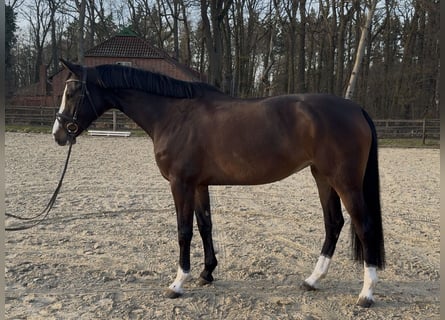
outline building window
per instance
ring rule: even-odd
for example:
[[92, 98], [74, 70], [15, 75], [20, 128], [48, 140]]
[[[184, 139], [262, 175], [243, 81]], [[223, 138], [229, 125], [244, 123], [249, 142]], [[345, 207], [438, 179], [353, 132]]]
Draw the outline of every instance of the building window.
[[132, 62], [128, 61], [119, 61], [117, 62], [116, 63], [116, 64], [124, 66], [128, 66], [130, 67], [132, 66]]

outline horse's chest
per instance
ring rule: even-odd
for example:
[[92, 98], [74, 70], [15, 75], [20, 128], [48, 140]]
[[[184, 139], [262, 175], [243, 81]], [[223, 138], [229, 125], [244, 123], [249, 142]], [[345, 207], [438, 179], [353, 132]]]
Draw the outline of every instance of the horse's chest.
[[155, 159], [157, 164], [160, 171], [163, 176], [169, 179], [173, 176], [186, 176], [195, 175], [200, 166], [199, 165], [200, 161], [198, 152], [195, 149], [197, 148], [188, 148], [185, 146], [176, 145], [174, 146], [170, 145], [169, 147], [155, 148]]

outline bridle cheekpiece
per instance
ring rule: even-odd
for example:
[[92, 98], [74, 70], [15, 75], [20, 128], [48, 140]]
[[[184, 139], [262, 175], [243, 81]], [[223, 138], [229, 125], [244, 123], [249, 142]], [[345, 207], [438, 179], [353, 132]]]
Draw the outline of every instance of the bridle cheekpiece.
[[59, 112], [56, 113], [56, 118], [61, 124], [66, 131], [72, 142], [78, 133], [81, 126], [79, 125], [77, 117], [80, 106], [83, 104], [85, 96], [86, 95], [93, 110], [98, 119], [99, 116], [96, 109], [88, 89], [87, 86], [87, 71], [85, 67], [83, 67], [82, 74], [82, 80], [72, 79], [68, 79], [65, 83], [72, 82], [79, 82], [82, 84], [80, 98], [75, 108], [72, 116], [65, 115]]

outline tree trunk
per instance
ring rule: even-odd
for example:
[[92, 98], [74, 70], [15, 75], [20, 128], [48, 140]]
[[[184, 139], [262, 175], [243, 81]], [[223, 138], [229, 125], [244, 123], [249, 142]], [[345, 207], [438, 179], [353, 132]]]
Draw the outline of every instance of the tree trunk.
[[360, 41], [358, 47], [354, 65], [346, 92], [345, 97], [348, 99], [352, 99], [357, 81], [357, 76], [360, 70], [362, 60], [364, 55], [365, 49], [367, 42], [367, 38], [369, 33], [372, 20], [375, 9], [376, 8], [377, 0], [372, 0], [369, 9], [368, 14], [366, 18], [365, 25], [362, 30]]
[[89, 20], [88, 18], [89, 24], [89, 29], [87, 34], [88, 38], [88, 40], [86, 43], [86, 45], [88, 49], [93, 47], [95, 43], [94, 42], [96, 32], [95, 11], [95, 1], [93, 0], [89, 0], [88, 8], [89, 14]]
[[347, 3], [343, 0], [339, 4], [339, 11], [338, 18], [339, 20], [338, 25], [337, 38], [336, 49], [337, 47], [336, 72], [335, 89], [334, 93], [338, 95], [342, 95], [344, 88], [344, 70], [346, 69], [345, 60], [345, 51], [346, 33], [348, 25], [354, 12], [354, 7], [347, 8], [346, 4]]
[[182, 61], [185, 65], [190, 66], [191, 64], [192, 57], [190, 39], [191, 39], [191, 35], [189, 23], [186, 11], [186, 7], [183, 0], [181, 0], [180, 3], [182, 14], [183, 21], [184, 25], [184, 32], [183, 47], [182, 45], [183, 51], [184, 49], [183, 54]]
[[78, 62], [81, 64], [85, 63], [84, 62], [84, 30], [85, 22], [86, 4], [86, 0], [80, 0], [81, 2], [79, 3], [76, 1], [78, 5], [79, 15], [79, 29], [77, 35], [77, 50]]
[[227, 93], [234, 95], [235, 91], [233, 78], [232, 55], [231, 53], [232, 51], [230, 25], [229, 21], [227, 14], [224, 18], [223, 40], [223, 46], [225, 53], [223, 56], [223, 64], [222, 69], [223, 75], [223, 81], [222, 89]]
[[208, 4], [207, 0], [201, 0], [201, 15], [203, 27], [204, 38], [205, 46], [207, 50], [208, 56], [208, 83], [215, 85], [214, 72], [215, 67], [214, 66], [215, 57], [213, 45], [213, 38], [211, 30], [210, 21], [207, 14], [208, 8]]
[[[224, 18], [227, 14], [233, 0], [226, 0], [210, 1], [210, 15], [212, 23], [209, 22], [208, 14], [209, 4], [207, 0], [201, 0], [201, 16], [203, 24], [206, 48], [208, 53], [209, 61], [208, 60], [209, 66], [208, 79], [211, 84], [223, 89], [223, 37], [223, 24]], [[231, 54], [229, 51], [227, 54]]]
[[334, 63], [335, 59], [337, 26], [337, 18], [336, 1], [326, 1], [326, 5], [323, 5], [321, 0], [319, 2], [324, 28], [320, 50], [321, 60], [318, 70], [320, 79], [320, 90], [323, 92], [334, 93], [335, 73], [335, 68]]
[[179, 61], [180, 54], [178, 53], [180, 52], [179, 47], [179, 15], [180, 17], [179, 5], [180, 5], [178, 0], [174, 0], [173, 3], [173, 7], [172, 9], [171, 4], [172, 3], [168, 2], [173, 18], [173, 25], [172, 29], [174, 46], [174, 58]]
[[58, 70], [59, 66], [58, 45], [57, 36], [56, 23], [55, 16], [58, 5], [55, 0], [48, 1], [48, 2], [50, 9], [51, 37], [51, 41], [52, 63], [51, 73], [56, 73]]
[[300, 0], [299, 6], [300, 12], [300, 28], [298, 44], [299, 46], [298, 50], [297, 73], [297, 92], [306, 92], [305, 74], [306, 72], [306, 0]]
[[276, 20], [273, 16], [272, 11], [272, 4], [270, 4], [269, 11], [269, 17], [267, 23], [267, 29], [268, 39], [266, 42], [266, 46], [264, 55], [263, 60], [263, 66], [264, 70], [261, 78], [260, 89], [260, 96], [270, 96], [271, 92], [270, 73], [272, 67], [274, 63], [273, 51], [274, 39], [275, 26]]

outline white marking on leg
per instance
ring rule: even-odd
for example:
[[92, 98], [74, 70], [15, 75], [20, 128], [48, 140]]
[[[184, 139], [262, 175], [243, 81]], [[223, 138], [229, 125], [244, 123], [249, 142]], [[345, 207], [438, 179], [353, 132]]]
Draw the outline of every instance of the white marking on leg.
[[183, 292], [182, 286], [190, 277], [190, 271], [189, 273], [185, 273], [182, 269], [181, 267], [178, 267], [177, 275], [175, 280], [174, 281], [169, 287], [169, 289], [170, 289], [177, 293], [182, 294]]
[[[66, 97], [67, 87], [65, 86], [64, 92], [62, 96], [62, 99], [60, 107], [58, 112], [61, 113], [64, 111], [66, 103]], [[57, 131], [61, 128], [61, 126], [60, 122], [56, 119], [55, 118], [55, 123], [54, 121], [52, 132], [53, 136], [55, 135]]]
[[368, 266], [367, 266], [365, 262], [364, 269], [364, 280], [363, 287], [359, 295], [359, 301], [361, 298], [365, 298], [369, 300], [374, 301], [373, 294], [373, 290], [375, 287], [378, 281], [377, 273], [376, 271], [376, 267]]
[[313, 272], [305, 281], [307, 284], [314, 288], [316, 288], [317, 282], [326, 276], [327, 273], [331, 262], [331, 259], [325, 256], [320, 256]]

